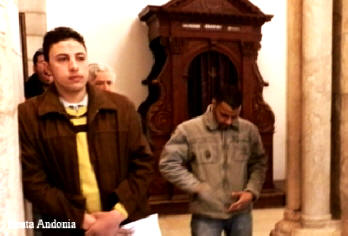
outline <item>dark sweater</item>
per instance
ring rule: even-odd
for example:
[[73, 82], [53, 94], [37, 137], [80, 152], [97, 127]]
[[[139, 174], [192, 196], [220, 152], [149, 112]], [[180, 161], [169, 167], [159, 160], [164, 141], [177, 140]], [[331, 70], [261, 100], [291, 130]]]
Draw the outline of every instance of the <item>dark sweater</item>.
[[40, 80], [37, 74], [35, 73], [33, 73], [25, 83], [25, 98], [27, 99], [41, 94], [45, 91], [44, 89], [44, 85]]

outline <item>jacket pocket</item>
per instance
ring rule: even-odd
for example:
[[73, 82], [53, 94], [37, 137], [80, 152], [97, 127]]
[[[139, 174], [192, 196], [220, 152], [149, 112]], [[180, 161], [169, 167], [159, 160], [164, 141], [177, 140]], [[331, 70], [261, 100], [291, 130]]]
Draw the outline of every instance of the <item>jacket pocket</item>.
[[194, 155], [195, 155], [194, 159], [191, 163], [192, 171], [200, 181], [205, 182], [213, 186], [218, 182], [221, 178], [219, 170], [221, 165], [220, 160], [219, 151], [216, 144], [201, 144], [194, 149]]
[[213, 164], [218, 162], [218, 151], [216, 145], [200, 145], [200, 147], [197, 147], [195, 150], [195, 154], [197, 163], [202, 164]]
[[232, 159], [238, 161], [246, 161], [248, 160], [250, 155], [250, 151], [249, 144], [246, 142], [240, 142], [232, 145], [231, 148], [235, 150], [230, 150], [230, 152], [232, 155]]

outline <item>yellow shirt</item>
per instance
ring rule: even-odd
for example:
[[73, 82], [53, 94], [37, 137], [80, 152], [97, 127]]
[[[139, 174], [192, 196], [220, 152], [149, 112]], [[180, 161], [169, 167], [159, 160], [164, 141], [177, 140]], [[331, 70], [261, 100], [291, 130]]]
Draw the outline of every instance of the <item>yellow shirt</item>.
[[[80, 106], [74, 108], [66, 107], [66, 111], [70, 116], [70, 120], [76, 129], [76, 137], [78, 160], [79, 172], [80, 184], [82, 193], [86, 199], [86, 208], [89, 213], [100, 211], [102, 210], [99, 189], [94, 170], [92, 165], [91, 165], [88, 148], [87, 133], [87, 106]], [[117, 203], [113, 208], [118, 211], [126, 217], [128, 217], [128, 213], [124, 207], [121, 203]]]

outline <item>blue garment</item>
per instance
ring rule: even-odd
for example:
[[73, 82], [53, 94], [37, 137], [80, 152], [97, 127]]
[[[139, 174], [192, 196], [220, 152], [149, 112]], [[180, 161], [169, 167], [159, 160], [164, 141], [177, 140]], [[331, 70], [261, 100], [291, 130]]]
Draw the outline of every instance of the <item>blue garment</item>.
[[192, 215], [191, 224], [191, 236], [221, 236], [221, 233], [224, 232], [226, 236], [252, 236], [252, 217], [250, 212], [243, 212], [245, 213], [238, 214], [228, 219], [215, 219], [206, 217], [199, 215]]

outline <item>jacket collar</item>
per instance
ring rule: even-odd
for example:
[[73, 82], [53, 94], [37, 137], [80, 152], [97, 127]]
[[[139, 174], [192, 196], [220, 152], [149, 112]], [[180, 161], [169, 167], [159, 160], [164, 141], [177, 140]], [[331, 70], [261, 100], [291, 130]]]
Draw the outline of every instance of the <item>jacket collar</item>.
[[[203, 115], [203, 121], [206, 127], [211, 131], [218, 130], [218, 124], [214, 116], [213, 109], [213, 105], [211, 104], [209, 105], [208, 106], [206, 111]], [[231, 126], [231, 129], [238, 131], [239, 129], [239, 118], [236, 119]]]
[[[104, 91], [97, 89], [93, 86], [88, 83], [87, 82], [88, 104], [88, 119], [93, 120], [95, 116], [99, 111], [104, 109], [109, 110], [117, 110], [117, 106], [109, 99]], [[49, 113], [55, 113], [66, 114], [65, 109], [59, 99], [59, 95], [55, 85], [51, 85], [47, 92], [43, 94], [42, 101], [39, 106], [38, 111], [39, 116], [43, 116]]]

